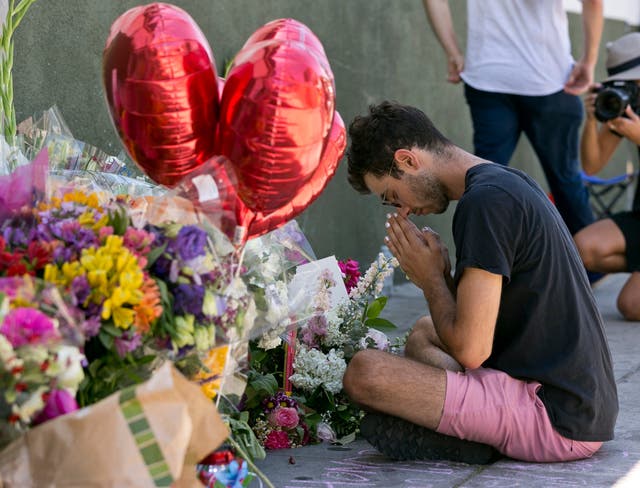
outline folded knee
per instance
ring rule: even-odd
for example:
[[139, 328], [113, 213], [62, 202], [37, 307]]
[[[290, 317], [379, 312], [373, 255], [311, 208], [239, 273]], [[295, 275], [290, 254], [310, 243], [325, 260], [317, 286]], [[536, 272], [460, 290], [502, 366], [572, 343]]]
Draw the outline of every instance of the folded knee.
[[356, 353], [350, 361], [343, 378], [343, 387], [348, 396], [356, 403], [360, 403], [370, 396], [375, 382], [376, 375], [381, 374], [380, 365], [383, 362], [381, 356], [385, 354], [373, 349], [366, 349]]
[[574, 236], [575, 243], [580, 255], [580, 256], [586, 269], [592, 269], [596, 264], [598, 260], [598, 251], [596, 246], [593, 240], [587, 236], [584, 236], [579, 233]]
[[632, 297], [622, 294], [617, 298], [617, 307], [619, 311], [626, 320], [633, 321], [640, 321], [640, 303]]

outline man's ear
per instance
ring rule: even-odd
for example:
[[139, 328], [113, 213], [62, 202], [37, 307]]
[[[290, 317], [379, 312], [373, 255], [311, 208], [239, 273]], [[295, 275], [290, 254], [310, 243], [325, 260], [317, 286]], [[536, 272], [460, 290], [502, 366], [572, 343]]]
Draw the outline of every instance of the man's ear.
[[419, 169], [419, 163], [415, 154], [409, 149], [402, 148], [396, 150], [394, 154], [394, 158], [398, 167], [402, 172], [407, 171], [411, 172]]

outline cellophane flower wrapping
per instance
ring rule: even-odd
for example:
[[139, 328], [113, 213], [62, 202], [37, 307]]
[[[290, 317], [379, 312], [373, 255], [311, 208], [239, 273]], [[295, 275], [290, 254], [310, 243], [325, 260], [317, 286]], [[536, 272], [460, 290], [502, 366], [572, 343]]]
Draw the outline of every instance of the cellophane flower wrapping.
[[[0, 219], [0, 277], [5, 280], [32, 277], [63, 296], [82, 338], [75, 358], [83, 358], [82, 375], [68, 389], [70, 398], [89, 409], [83, 415], [103, 424], [114, 421], [96, 406], [125, 390], [138, 392], [137, 385], [150, 381], [153, 374], [170, 362], [202, 392], [212, 408], [210, 424], [219, 418], [211, 398], [220, 399], [224, 379], [237, 376], [240, 360], [233, 360], [235, 352], [253, 333], [257, 311], [253, 295], [243, 277], [240, 252], [225, 233], [232, 226], [233, 208], [221, 203], [220, 194], [207, 193], [207, 183], [214, 183], [223, 195], [229, 179], [208, 181], [205, 173], [196, 174], [172, 191], [161, 190], [145, 181], [120, 174], [57, 167], [55, 161], [62, 161], [56, 148], [60, 137], [56, 135], [52, 150], [50, 133], [46, 134], [34, 160], [9, 171], [0, 185], [22, 185], [25, 198], [15, 202]], [[17, 434], [35, 425], [33, 420], [47, 410], [47, 392], [35, 380], [26, 387], [12, 379], [24, 395], [3, 406], [2, 428], [18, 427]], [[3, 332], [2, 352], [9, 374], [16, 375], [16, 346], [12, 345]], [[62, 383], [57, 376], [45, 386], [52, 391], [52, 407], [64, 408], [65, 398], [54, 392]], [[47, 423], [30, 431], [29, 445], [37, 445], [38, 432], [51, 436]], [[22, 436], [8, 447], [8, 452], [26, 451]], [[32, 318], [44, 302], [38, 299], [25, 307]], [[64, 430], [76, 421], [65, 415], [54, 421]], [[221, 426], [217, 444], [228, 435], [227, 427]], [[62, 357], [52, 342], [46, 342], [52, 354]], [[214, 175], [219, 164], [212, 160], [208, 167]], [[39, 356], [38, 368], [45, 369], [46, 360]], [[181, 431], [181, 436], [196, 436], [196, 431]], [[213, 451], [212, 436], [204, 443]], [[192, 202], [193, 192], [200, 192], [198, 200]], [[235, 386], [240, 396], [244, 383]], [[256, 334], [266, 331], [266, 321]], [[114, 430], [128, 437], [130, 432]], [[159, 441], [160, 451], [168, 447]]]

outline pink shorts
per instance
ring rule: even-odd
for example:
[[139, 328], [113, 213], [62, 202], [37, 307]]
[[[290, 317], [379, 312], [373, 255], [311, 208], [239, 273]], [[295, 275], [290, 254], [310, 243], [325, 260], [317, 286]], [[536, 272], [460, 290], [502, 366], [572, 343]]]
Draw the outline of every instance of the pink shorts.
[[437, 431], [444, 434], [487, 444], [493, 446], [501, 453], [512, 458], [526, 461], [541, 462], [568, 461], [591, 457], [601, 446], [603, 442], [589, 442], [567, 439], [556, 432], [550, 421], [545, 407], [536, 392], [542, 384], [535, 382], [528, 382], [515, 379], [501, 371], [485, 368], [480, 368], [462, 373], [447, 371], [447, 381], [445, 401], [442, 417]]

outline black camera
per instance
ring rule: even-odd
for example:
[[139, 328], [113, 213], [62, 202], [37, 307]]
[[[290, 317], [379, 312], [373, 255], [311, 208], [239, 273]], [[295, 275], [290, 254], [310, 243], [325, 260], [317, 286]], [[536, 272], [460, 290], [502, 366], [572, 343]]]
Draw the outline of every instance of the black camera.
[[633, 111], [640, 114], [640, 88], [635, 81], [619, 80], [615, 80], [601, 83], [603, 86], [598, 91], [595, 101], [595, 116], [601, 123], [624, 115], [625, 110], [627, 105], [630, 105]]

